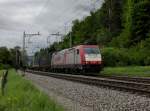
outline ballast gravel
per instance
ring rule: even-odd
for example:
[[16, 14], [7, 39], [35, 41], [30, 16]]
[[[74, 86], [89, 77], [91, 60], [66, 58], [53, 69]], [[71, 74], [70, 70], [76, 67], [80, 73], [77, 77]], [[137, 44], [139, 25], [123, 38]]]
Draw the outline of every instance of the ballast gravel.
[[107, 88], [102, 87], [102, 88], [97, 87], [93, 86], [85, 85], [85, 84], [68, 81], [54, 78], [45, 76], [35, 75], [27, 72], [25, 77], [30, 80], [39, 88], [47, 93], [52, 99], [52, 96], [55, 100], [66, 108], [66, 111], [150, 111], [150, 98], [133, 94], [126, 92], [119, 91]]

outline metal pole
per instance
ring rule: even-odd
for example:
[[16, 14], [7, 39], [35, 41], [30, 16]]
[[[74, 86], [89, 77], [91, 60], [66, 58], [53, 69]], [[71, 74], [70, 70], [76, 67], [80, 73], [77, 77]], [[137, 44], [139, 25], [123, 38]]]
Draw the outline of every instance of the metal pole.
[[47, 42], [48, 48], [51, 43], [50, 40], [50, 36], [48, 36], [47, 38]]
[[67, 22], [66, 24], [65, 22], [64, 27], [65, 35], [67, 32]]
[[19, 52], [18, 63], [20, 68], [21, 62], [21, 57]]
[[16, 67], [18, 67], [18, 50], [16, 48]]
[[[56, 40], [57, 38], [57, 42], [59, 42], [59, 37], [57, 35]], [[57, 34], [60, 35], [59, 31]]]
[[110, 5], [109, 8], [109, 31], [111, 31], [111, 15], [112, 11], [111, 13], [112, 9], [111, 11], [112, 5], [112, 0], [108, 1], [110, 2], [109, 5]]
[[70, 49], [72, 46], [72, 35], [70, 31]]
[[25, 47], [25, 39], [26, 35], [24, 30], [23, 37], [23, 43], [22, 56], [22, 66], [24, 66], [24, 59]]
[[64, 34], [60, 34], [60, 32], [56, 32], [58, 33], [51, 34], [49, 35], [56, 36], [56, 41], [59, 42], [59, 38], [57, 37], [62, 36], [64, 36]]
[[25, 42], [25, 38], [28, 37], [37, 36], [38, 35], [39, 37], [40, 33], [40, 32], [34, 34], [34, 33], [29, 34], [25, 33], [25, 32], [24, 30], [23, 37], [23, 44], [22, 57], [22, 65], [25, 66], [25, 45], [26, 47]]
[[92, 11], [95, 12], [96, 10], [96, 0], [94, 0], [93, 5], [93, 7]]

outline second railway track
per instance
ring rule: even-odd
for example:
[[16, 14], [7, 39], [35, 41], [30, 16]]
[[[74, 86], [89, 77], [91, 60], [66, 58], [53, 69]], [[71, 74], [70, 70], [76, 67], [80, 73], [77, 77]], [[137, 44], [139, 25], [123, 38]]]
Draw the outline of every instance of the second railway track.
[[103, 78], [107, 78], [111, 79], [120, 80], [128, 81], [141, 83], [150, 84], [150, 78], [142, 77], [134, 77], [120, 76], [100, 76]]
[[149, 97], [150, 97], [150, 81], [149, 81], [150, 79], [146, 78], [137, 78], [121, 77], [94, 77], [88, 76], [76, 75], [62, 74], [58, 74], [49, 72], [45, 72], [37, 71], [28, 70], [27, 72], [40, 75], [53, 77], [55, 78], [69, 80], [69, 81], [78, 82], [86, 84], [95, 86], [100, 87], [107, 87], [115, 89], [120, 90], [126, 91], [139, 94], [145, 95]]

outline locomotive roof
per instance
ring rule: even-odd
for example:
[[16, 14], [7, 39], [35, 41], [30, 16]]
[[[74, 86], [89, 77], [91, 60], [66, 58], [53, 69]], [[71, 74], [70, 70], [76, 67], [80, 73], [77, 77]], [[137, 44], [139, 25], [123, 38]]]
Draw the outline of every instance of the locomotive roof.
[[78, 45], [76, 46], [75, 46], [71, 48], [69, 48], [55, 52], [53, 53], [55, 54], [60, 53], [64, 54], [62, 53], [65, 53], [65, 51], [75, 49], [73, 48], [81, 47], [85, 47], [83, 46], [88, 47], [95, 47], [99, 45]]

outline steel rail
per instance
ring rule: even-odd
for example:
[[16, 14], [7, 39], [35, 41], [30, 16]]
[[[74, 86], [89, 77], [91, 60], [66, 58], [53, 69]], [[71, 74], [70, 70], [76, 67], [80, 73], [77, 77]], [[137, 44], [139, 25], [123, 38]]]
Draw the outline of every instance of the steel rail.
[[[150, 78], [148, 77], [135, 77], [121, 76], [100, 76], [100, 78], [106, 78], [118, 80], [130, 81], [134, 82], [145, 83], [150, 84]], [[99, 76], [98, 75], [98, 77], [99, 77]]]
[[[116, 88], [114, 89], [125, 90], [123, 91], [138, 93], [144, 95], [150, 96], [150, 82], [149, 84], [147, 83], [140, 83], [138, 79], [138, 81], [133, 81], [129, 80], [128, 82], [127, 78], [127, 76], [125, 80], [120, 80], [113, 78], [101, 77], [103, 78], [98, 77], [84, 76], [80, 75], [76, 75], [62, 74], [46, 72], [36, 71], [28, 70], [27, 72], [29, 73], [41, 75], [46, 76], [55, 77], [53, 78], [63, 79], [75, 82], [78, 82], [86, 84], [91, 85], [98, 87], [108, 87], [113, 89]], [[143, 79], [144, 81], [144, 78]]]

